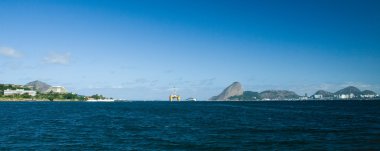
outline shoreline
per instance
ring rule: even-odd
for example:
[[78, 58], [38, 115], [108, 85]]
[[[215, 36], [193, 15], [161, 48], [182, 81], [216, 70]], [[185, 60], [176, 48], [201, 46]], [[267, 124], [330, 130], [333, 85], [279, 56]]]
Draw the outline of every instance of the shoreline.
[[47, 99], [6, 99], [0, 98], [0, 102], [81, 102], [81, 100], [55, 100], [51, 101]]
[[[128, 100], [114, 101], [117, 102], [319, 102], [338, 101], [380, 101], [380, 99], [339, 99], [319, 100], [314, 99], [312, 100], [226, 100], [224, 101], [220, 100], [214, 101], [216, 100], [211, 101], [207, 100], [201, 101], [177, 101], [159, 100]], [[25, 99], [2, 99], [1, 97], [0, 102], [88, 102], [84, 100], [55, 100], [51, 101], [46, 99], [39, 100]]]

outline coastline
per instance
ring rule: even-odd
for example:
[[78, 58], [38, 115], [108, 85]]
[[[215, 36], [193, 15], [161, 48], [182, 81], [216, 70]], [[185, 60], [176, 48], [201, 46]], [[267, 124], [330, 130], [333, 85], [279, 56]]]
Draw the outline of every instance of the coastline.
[[[299, 100], [294, 99], [292, 100], [214, 100], [194, 101], [173, 101], [176, 102], [308, 102], [335, 101], [380, 101], [380, 99], [325, 99], [327, 100], [321, 99], [317, 99]], [[38, 100], [32, 99], [8, 99], [0, 98], [0, 102], [88, 102], [84, 100], [75, 100], [63, 99], [55, 100], [51, 101], [47, 99], [36, 99]], [[114, 101], [117, 102], [169, 102], [171, 101], [163, 100], [149, 100], [151, 101], [143, 100], [130, 100], [128, 101]]]
[[18, 99], [1, 98], [0, 97], [0, 102], [80, 102], [84, 100], [73, 100], [65, 99], [55, 100], [51, 101], [47, 99], [20, 99], [16, 98]]

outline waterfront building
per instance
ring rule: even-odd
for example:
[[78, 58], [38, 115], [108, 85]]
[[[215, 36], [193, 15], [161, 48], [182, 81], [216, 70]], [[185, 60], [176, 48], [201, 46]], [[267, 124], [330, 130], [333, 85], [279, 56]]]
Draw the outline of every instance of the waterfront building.
[[313, 96], [315, 100], [316, 99], [322, 99], [323, 97], [323, 95], [317, 94]]
[[339, 98], [342, 99], [351, 99], [355, 97], [356, 96], [352, 93], [348, 94], [343, 94], [339, 95]]
[[64, 87], [60, 86], [53, 86], [49, 88], [46, 92], [47, 93], [51, 92], [56, 93], [67, 93], [67, 91]]
[[298, 98], [301, 100], [306, 100], [310, 99], [306, 96], [302, 96]]
[[364, 94], [366, 95], [361, 95], [361, 98], [374, 98], [378, 95], [372, 94]]

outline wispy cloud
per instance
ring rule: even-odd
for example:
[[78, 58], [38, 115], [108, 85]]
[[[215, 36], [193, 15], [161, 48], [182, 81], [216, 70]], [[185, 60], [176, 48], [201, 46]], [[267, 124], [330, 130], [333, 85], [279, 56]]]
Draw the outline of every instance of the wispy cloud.
[[216, 79], [215, 77], [212, 78], [204, 79], [199, 82], [199, 85], [202, 86], [209, 86], [213, 85]]
[[176, 70], [168, 69], [170, 70], [165, 70], [164, 72], [168, 74], [172, 73]]
[[69, 53], [62, 53], [64, 54], [57, 53], [53, 53], [51, 54], [50, 54], [46, 57], [44, 59], [45, 63], [52, 64], [58, 64], [65, 65], [69, 63], [70, 61], [71, 54]]
[[335, 92], [346, 87], [350, 86], [354, 86], [360, 89], [361, 90], [367, 90], [365, 89], [373, 90], [377, 91], [379, 86], [376, 84], [370, 84], [358, 82], [346, 82], [342, 83], [325, 83], [318, 85], [312, 85], [308, 87], [315, 90], [325, 90], [333, 92]]
[[12, 58], [20, 58], [22, 56], [21, 53], [12, 48], [8, 47], [0, 47], [0, 55], [1, 55]]

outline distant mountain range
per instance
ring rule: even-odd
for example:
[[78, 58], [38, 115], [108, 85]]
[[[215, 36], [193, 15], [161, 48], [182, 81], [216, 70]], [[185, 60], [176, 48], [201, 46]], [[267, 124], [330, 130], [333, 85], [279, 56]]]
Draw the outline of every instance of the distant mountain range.
[[325, 98], [337, 97], [345, 95], [351, 95], [355, 97], [370, 96], [375, 96], [378, 94], [373, 91], [369, 90], [367, 90], [361, 91], [361, 90], [353, 86], [349, 86], [347, 87], [342, 89], [337, 91], [338, 92], [332, 93], [327, 91], [321, 90], [317, 91], [313, 96], [319, 96]]
[[326, 98], [337, 99], [342, 99], [365, 98], [373, 98], [378, 97], [376, 93], [372, 91], [368, 90], [361, 91], [357, 88], [353, 86], [350, 86], [333, 93], [324, 90], [320, 90], [310, 97], [304, 96], [300, 96], [293, 91], [283, 90], [268, 90], [261, 92], [244, 91], [242, 86], [239, 82], [235, 82], [222, 91], [223, 92], [216, 96], [210, 98], [209, 100], [216, 101], [221, 101], [236, 100], [234, 101], [243, 100], [249, 101], [252, 100], [286, 100], [309, 99], [322, 99]]

